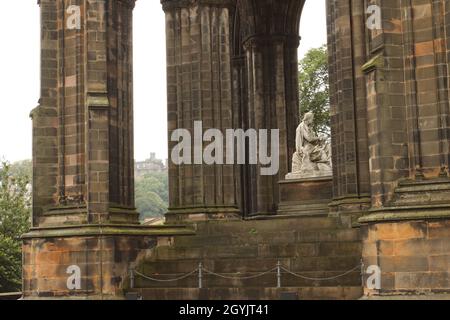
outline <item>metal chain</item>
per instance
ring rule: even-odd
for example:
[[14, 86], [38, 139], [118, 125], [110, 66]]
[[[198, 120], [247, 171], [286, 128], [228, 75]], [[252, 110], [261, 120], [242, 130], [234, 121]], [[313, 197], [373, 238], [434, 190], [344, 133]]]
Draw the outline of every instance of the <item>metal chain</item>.
[[313, 278], [304, 276], [293, 272], [284, 267], [281, 267], [282, 270], [296, 277], [307, 280], [316, 281], [326, 281], [338, 279], [338, 278], [343, 277], [361, 268], [361, 265], [358, 265], [352, 269], [342, 274], [336, 276], [324, 278]]
[[195, 270], [178, 278], [170, 279], [158, 279], [150, 277], [138, 272], [139, 271], [134, 271], [135, 274], [145, 279], [158, 282], [173, 282], [177, 281], [182, 280], [189, 277], [198, 272], [199, 269], [195, 269]]
[[[287, 273], [299, 278], [312, 281], [325, 281], [334, 280], [347, 275], [361, 268], [361, 264], [348, 271], [336, 276], [323, 278], [317, 278], [309, 277], [293, 272], [286, 268], [282, 266], [278, 266], [271, 269], [265, 272], [260, 273], [256, 275], [239, 277], [237, 276], [227, 276], [222, 274], [216, 273], [205, 268], [200, 269], [205, 273], [208, 274], [225, 279], [232, 280], [245, 280], [258, 278], [271, 273], [275, 271], [279, 268]], [[200, 271], [199, 267], [191, 272], [180, 277], [172, 279], [158, 279], [147, 276], [139, 272], [134, 270], [135, 274], [145, 279], [158, 282], [173, 282], [185, 279]]]
[[277, 267], [262, 273], [256, 275], [239, 277], [228, 276], [216, 273], [211, 271], [207, 269], [203, 269], [204, 272], [211, 275], [226, 279], [233, 280], [242, 280], [253, 279], [258, 278], [273, 272], [273, 271], [277, 270]]

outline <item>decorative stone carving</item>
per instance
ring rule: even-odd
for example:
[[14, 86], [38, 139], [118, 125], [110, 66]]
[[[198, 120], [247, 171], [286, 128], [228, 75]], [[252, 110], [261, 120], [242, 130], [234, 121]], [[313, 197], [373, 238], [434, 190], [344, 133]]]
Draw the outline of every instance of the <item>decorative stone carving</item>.
[[332, 175], [331, 152], [331, 144], [329, 139], [325, 134], [317, 135], [313, 132], [312, 125], [314, 118], [314, 114], [310, 112], [305, 114], [303, 120], [296, 130], [296, 151], [293, 156], [292, 165], [292, 172], [287, 175], [285, 179], [300, 179], [331, 176]]

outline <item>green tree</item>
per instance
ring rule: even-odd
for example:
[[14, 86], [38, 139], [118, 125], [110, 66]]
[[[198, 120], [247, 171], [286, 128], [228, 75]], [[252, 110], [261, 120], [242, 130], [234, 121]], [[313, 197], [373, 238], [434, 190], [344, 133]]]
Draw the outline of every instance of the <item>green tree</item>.
[[328, 135], [330, 134], [330, 115], [329, 92], [328, 56], [328, 53], [326, 45], [309, 50], [299, 64], [300, 107], [300, 114], [303, 115], [308, 112], [311, 112], [315, 114], [314, 129], [316, 133], [324, 133]]
[[24, 171], [18, 170], [17, 172], [8, 162], [3, 162], [0, 166], [0, 292], [20, 291], [21, 285], [21, 266], [22, 262], [21, 243], [20, 237], [29, 230], [31, 210], [30, 183], [30, 176]]
[[167, 173], [163, 172], [161, 173], [156, 172], [147, 174], [142, 177], [136, 178], [136, 183], [135, 187], [136, 195], [136, 204], [137, 208], [140, 213], [140, 217], [142, 220], [146, 218], [163, 216], [167, 212], [168, 206], [168, 178]]
[[32, 175], [32, 161], [30, 160], [22, 160], [24, 161], [19, 161], [15, 162], [10, 165], [10, 174], [14, 177], [24, 177], [28, 180], [31, 179]]

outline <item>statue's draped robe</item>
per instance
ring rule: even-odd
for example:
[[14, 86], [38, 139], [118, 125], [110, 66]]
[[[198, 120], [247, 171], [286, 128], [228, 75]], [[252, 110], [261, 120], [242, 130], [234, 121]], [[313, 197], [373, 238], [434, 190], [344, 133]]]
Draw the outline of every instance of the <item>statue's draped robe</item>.
[[331, 170], [330, 157], [328, 150], [329, 148], [326, 142], [321, 140], [314, 132], [308, 124], [303, 121], [298, 127], [296, 133], [296, 152], [293, 156], [292, 173], [304, 175], [317, 175], [317, 172]]

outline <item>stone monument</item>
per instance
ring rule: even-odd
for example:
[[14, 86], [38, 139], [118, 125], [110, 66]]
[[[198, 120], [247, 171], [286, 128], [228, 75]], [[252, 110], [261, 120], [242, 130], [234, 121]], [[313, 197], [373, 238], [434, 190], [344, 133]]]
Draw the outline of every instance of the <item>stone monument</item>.
[[329, 138], [324, 134], [317, 135], [313, 130], [312, 126], [314, 119], [314, 114], [311, 112], [307, 112], [304, 116], [303, 120], [298, 127], [296, 131], [296, 151], [293, 156], [292, 165], [292, 172], [287, 175], [285, 179], [299, 179], [323, 177], [328, 177], [332, 176], [331, 156], [331, 144]]
[[278, 215], [304, 215], [308, 216], [321, 215], [328, 215], [329, 210], [328, 205], [332, 199], [332, 178], [331, 145], [329, 137], [325, 134], [316, 134], [313, 129], [314, 115], [311, 111], [304, 115], [303, 120], [297, 128], [296, 133], [296, 151], [293, 156], [292, 161], [292, 169], [291, 173], [287, 174], [284, 181], [280, 181], [280, 195], [280, 203], [278, 209]]

